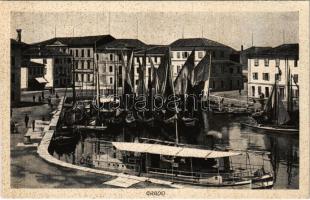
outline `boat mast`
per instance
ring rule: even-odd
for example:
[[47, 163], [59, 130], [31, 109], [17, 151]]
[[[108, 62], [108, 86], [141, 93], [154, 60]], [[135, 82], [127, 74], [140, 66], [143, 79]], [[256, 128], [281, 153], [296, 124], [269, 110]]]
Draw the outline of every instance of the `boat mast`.
[[174, 85], [172, 79], [171, 61], [170, 54], [170, 46], [168, 49], [168, 70], [170, 71], [168, 71], [170, 79], [171, 85], [173, 92], [175, 107], [175, 113], [176, 111], [175, 117], [176, 115], [175, 122], [175, 131], [176, 137], [175, 144], [177, 145], [179, 143], [178, 128], [178, 117], [177, 119], [178, 112], [177, 103], [176, 105], [175, 99], [176, 95], [175, 94], [175, 90]]
[[75, 77], [76, 79], [75, 75], [76, 77], [75, 72], [75, 62], [73, 54], [72, 57], [72, 87], [73, 95], [72, 93], [73, 97], [73, 103], [74, 105], [76, 101], [76, 97], [75, 82]]
[[207, 93], [208, 107], [208, 111], [210, 111], [210, 93], [209, 95], [210, 91], [209, 93], [210, 85], [210, 77], [211, 73], [212, 61], [212, 55], [210, 50], [209, 55], [209, 57], [210, 61], [208, 73], [208, 82], [207, 86], [208, 85], [207, 89], [208, 95]]

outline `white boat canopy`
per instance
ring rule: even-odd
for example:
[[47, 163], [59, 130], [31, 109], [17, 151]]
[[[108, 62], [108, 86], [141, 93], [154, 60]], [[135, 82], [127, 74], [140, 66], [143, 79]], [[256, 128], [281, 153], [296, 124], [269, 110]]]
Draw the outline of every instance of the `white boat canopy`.
[[141, 143], [119, 142], [112, 142], [112, 145], [117, 149], [123, 151], [127, 151], [139, 153], [144, 153], [157, 154], [171, 156], [185, 157], [206, 158], [217, 158], [228, 157], [240, 155], [242, 154], [238, 152], [224, 151], [217, 151], [200, 149], [184, 147], [180, 147], [164, 145], [157, 144]]

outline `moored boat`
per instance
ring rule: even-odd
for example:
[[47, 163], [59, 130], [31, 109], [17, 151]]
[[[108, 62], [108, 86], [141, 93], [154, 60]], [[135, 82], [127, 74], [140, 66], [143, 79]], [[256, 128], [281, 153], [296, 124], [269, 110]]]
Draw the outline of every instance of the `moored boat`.
[[260, 166], [249, 166], [249, 164], [243, 166], [239, 163], [233, 163], [231, 158], [237, 156], [243, 156], [243, 153], [231, 151], [220, 151], [192, 148], [184, 146], [179, 146], [144, 143], [120, 142], [112, 142], [105, 147], [105, 152], [94, 156], [92, 162], [95, 167], [131, 174], [142, 176], [153, 177], [183, 184], [197, 185], [209, 187], [216, 187], [249, 188], [254, 189], [271, 188], [273, 185], [273, 177], [272, 173], [265, 170], [264, 165]]

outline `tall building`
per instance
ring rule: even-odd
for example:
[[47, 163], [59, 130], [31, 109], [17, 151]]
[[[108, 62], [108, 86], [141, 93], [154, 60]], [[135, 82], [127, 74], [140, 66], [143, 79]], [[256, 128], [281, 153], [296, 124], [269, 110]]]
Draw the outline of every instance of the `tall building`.
[[[123, 62], [121, 56], [122, 53], [126, 62], [133, 51], [136, 56], [136, 53], [142, 51], [149, 47], [144, 43], [137, 39], [115, 39], [115, 40], [97, 47], [97, 51], [96, 55], [99, 75], [100, 85], [101, 89], [105, 90], [105, 93], [108, 93], [112, 94], [114, 90], [114, 84], [116, 80], [117, 90], [120, 94], [122, 87], [122, 73], [124, 70]], [[132, 77], [135, 77], [136, 69], [131, 70], [133, 74]], [[136, 64], [137, 60], [134, 60]], [[133, 65], [137, 66], [137, 64]]]
[[27, 44], [22, 42], [21, 33], [22, 29], [17, 29], [17, 39], [12, 39], [10, 40], [11, 56], [11, 94], [11, 103], [14, 104], [19, 103], [21, 100], [21, 73], [22, 59], [23, 61], [22, 54], [23, 50], [28, 46]]
[[212, 57], [212, 68], [210, 74], [210, 89], [213, 91], [221, 91], [236, 90], [243, 89], [242, 67], [238, 60], [235, 59], [236, 50], [223, 44], [204, 38], [187, 38], [185, 39], [179, 39], [170, 44], [171, 50], [171, 62], [173, 70], [173, 78], [175, 79], [187, 59], [193, 50], [195, 50], [195, 65], [197, 65], [202, 58], [207, 54], [205, 53], [211, 53]]
[[[147, 50], [142, 50], [135, 53], [134, 62], [134, 72], [133, 77], [135, 89], [135, 91], [137, 91], [139, 76], [138, 70], [140, 61], [141, 65], [143, 61], [143, 59], [146, 55], [146, 67], [144, 77], [145, 86], [147, 89], [150, 78], [153, 79], [151, 72], [151, 63], [153, 63], [154, 67], [157, 69], [161, 63], [166, 52], [167, 52], [168, 46], [166, 45], [148, 45]], [[139, 60], [139, 62], [138, 63], [138, 58]]]
[[[299, 44], [283, 44], [273, 48], [268, 48], [264, 50], [250, 54], [248, 60], [248, 75], [249, 79], [248, 86], [248, 93], [249, 97], [258, 98], [264, 93], [265, 98], [269, 98], [273, 86], [276, 80], [279, 88], [280, 97], [284, 100], [286, 100], [288, 92], [288, 81], [290, 78], [292, 84], [293, 92], [293, 97], [297, 98], [299, 96], [298, 83], [298, 77], [301, 71], [300, 66], [298, 66], [299, 54]], [[291, 77], [288, 76], [290, 70]]]
[[74, 66], [75, 82], [76, 87], [81, 87], [86, 88], [84, 87], [92, 88], [94, 85], [94, 71], [95, 61], [94, 56], [96, 47], [97, 47], [112, 41], [116, 38], [110, 35], [98, 35], [96, 36], [70, 37], [56, 37], [48, 40], [33, 44], [33, 45], [38, 46], [43, 46], [47, 48], [54, 49], [64, 53], [70, 54], [73, 58], [72, 62]]
[[61, 51], [58, 49], [50, 48], [43, 46], [44, 47], [38, 46], [31, 46], [23, 52], [24, 58], [32, 62], [44, 65], [44, 71], [42, 79], [34, 79], [41, 84], [46, 84], [47, 88], [71, 87], [72, 83], [72, 56], [63, 51]]
[[21, 89], [24, 90], [43, 90], [48, 82], [44, 77], [46, 72], [45, 65], [46, 64], [34, 62], [30, 60], [23, 60], [21, 68]]

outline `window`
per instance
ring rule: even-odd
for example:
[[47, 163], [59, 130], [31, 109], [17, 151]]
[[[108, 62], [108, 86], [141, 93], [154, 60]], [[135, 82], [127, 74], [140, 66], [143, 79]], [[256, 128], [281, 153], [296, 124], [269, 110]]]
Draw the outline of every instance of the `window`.
[[47, 64], [47, 61], [44, 57], [43, 62], [43, 64]]
[[265, 67], [268, 67], [269, 65], [269, 60], [270, 59], [266, 58], [265, 57], [264, 62]]
[[298, 83], [298, 74], [294, 74], [293, 77], [293, 79], [294, 83]]
[[79, 79], [78, 74], [75, 74], [75, 80], [78, 81], [79, 81]]
[[113, 84], [113, 79], [114, 78], [110, 77], [110, 84]]
[[88, 60], [87, 63], [87, 69], [88, 69], [92, 68], [90, 66], [90, 60]]
[[198, 58], [202, 58], [203, 56], [203, 52], [198, 52]]
[[258, 94], [261, 94], [261, 86], [258, 86]]
[[109, 66], [109, 72], [113, 72], [113, 67], [111, 66]]
[[177, 73], [179, 73], [181, 69], [181, 66], [178, 65], [177, 68]]
[[276, 67], [279, 67], [280, 65], [280, 59], [278, 57], [275, 61]]
[[255, 86], [252, 86], [252, 95], [254, 98], [255, 94]]
[[220, 65], [221, 67], [221, 73], [224, 73], [225, 72], [224, 67], [224, 65]]
[[263, 73], [263, 80], [268, 81], [269, 81], [269, 73]]
[[84, 74], [81, 74], [81, 81], [84, 82]]
[[265, 97], [269, 97], [269, 87], [265, 87]]
[[297, 67], [298, 65], [298, 60], [296, 58], [294, 61], [294, 67]]
[[87, 52], [87, 56], [90, 57], [91, 57], [90, 54], [90, 49], [88, 49]]
[[55, 64], [58, 64], [59, 63], [59, 59], [57, 57], [55, 60]]
[[69, 63], [71, 63], [71, 59], [69, 58], [67, 58], [67, 63], [71, 64]]
[[90, 82], [90, 74], [87, 74], [87, 81]]
[[216, 52], [214, 50], [212, 53], [212, 57], [215, 58], [216, 56]]
[[224, 82], [225, 81], [221, 80], [221, 88], [224, 88]]
[[294, 97], [298, 98], [299, 96], [299, 90], [298, 89], [294, 89], [293, 92]]
[[73, 55], [73, 50], [71, 48], [70, 53], [70, 55]]
[[81, 57], [84, 57], [84, 49], [82, 49], [81, 52]]
[[120, 74], [121, 76], [122, 72], [122, 66], [120, 65], [118, 69], [118, 74]]
[[180, 52], [177, 52], [177, 58], [180, 58]]
[[284, 91], [284, 87], [281, 87], [279, 88], [280, 92], [280, 96], [279, 94], [280, 98], [281, 99], [283, 100], [285, 96], [284, 93], [285, 95]]
[[224, 51], [221, 51], [221, 58], [225, 57], [224, 56]]
[[78, 61], [75, 61], [75, 69], [78, 69]]
[[183, 52], [182, 55], [183, 58], [187, 58], [188, 56], [188, 52]]
[[279, 74], [275, 74], [275, 79], [279, 81], [281, 81], [281, 76]]
[[113, 54], [110, 54], [110, 61], [113, 61]]
[[173, 52], [170, 52], [170, 57], [173, 58]]
[[84, 60], [82, 60], [81, 63], [81, 69], [84, 69]]
[[258, 80], [258, 73], [254, 72], [256, 73], [253, 73], [253, 80]]
[[254, 66], [259, 66], [259, 61], [256, 57], [254, 60]]
[[137, 86], [139, 84], [139, 80], [137, 78], [136, 83]]
[[78, 49], [76, 49], [76, 57], [78, 57], [79, 56]]
[[230, 68], [230, 74], [233, 74], [234, 69], [232, 68]]
[[157, 57], [154, 57], [155, 63], [157, 63]]

